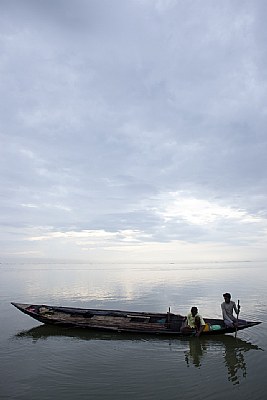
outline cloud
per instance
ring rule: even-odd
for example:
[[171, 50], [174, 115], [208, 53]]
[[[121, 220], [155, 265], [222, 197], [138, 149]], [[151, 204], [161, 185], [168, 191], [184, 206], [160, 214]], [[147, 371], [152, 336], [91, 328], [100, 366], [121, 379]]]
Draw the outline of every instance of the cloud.
[[[30, 236], [54, 240], [53, 250], [56, 255], [60, 240], [73, 240], [73, 256], [77, 257], [85, 239], [65, 236], [68, 232], [94, 232], [94, 241], [99, 232], [106, 232], [97, 243], [101, 259], [101, 248], [124, 246], [127, 239], [122, 232], [133, 232], [133, 245], [146, 248], [153, 243], [165, 245], [178, 241], [201, 244], [213, 243], [234, 246], [252, 243], [261, 246], [266, 237], [266, 122], [265, 21], [266, 7], [263, 1], [224, 1], [215, 5], [212, 1], [201, 2], [136, 0], [94, 1], [27, 1], [2, 1], [0, 7], [1, 82], [1, 169], [2, 195], [0, 201], [2, 227], [9, 230], [2, 251], [23, 251], [23, 246], [38, 245], [45, 241], [25, 241], [20, 229], [31, 230]], [[40, 254], [45, 255], [49, 250], [44, 247]], [[57, 231], [62, 237], [53, 236]], [[36, 251], [27, 247], [26, 251]]]

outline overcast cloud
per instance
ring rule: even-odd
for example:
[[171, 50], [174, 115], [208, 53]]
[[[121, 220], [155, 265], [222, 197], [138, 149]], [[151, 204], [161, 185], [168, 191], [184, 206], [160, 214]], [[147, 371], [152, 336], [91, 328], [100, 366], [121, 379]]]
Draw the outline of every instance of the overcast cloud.
[[2, 257], [50, 257], [90, 260], [165, 262], [227, 260], [263, 260], [267, 258], [267, 131], [267, 59], [267, 3], [263, 0], [71, 0], [0, 0], [1, 142], [1, 228], [0, 241]]

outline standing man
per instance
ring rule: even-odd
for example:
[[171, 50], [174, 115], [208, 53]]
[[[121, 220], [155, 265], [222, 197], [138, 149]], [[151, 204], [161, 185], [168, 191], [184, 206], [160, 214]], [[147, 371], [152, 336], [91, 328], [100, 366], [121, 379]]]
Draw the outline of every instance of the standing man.
[[229, 293], [223, 293], [224, 301], [221, 305], [223, 319], [226, 326], [227, 327], [237, 327], [239, 323], [243, 324], [247, 322], [243, 320], [237, 320], [237, 318], [233, 315], [233, 311], [235, 311], [235, 312], [238, 317], [240, 310], [240, 306], [237, 307], [235, 302], [231, 300], [231, 294]]

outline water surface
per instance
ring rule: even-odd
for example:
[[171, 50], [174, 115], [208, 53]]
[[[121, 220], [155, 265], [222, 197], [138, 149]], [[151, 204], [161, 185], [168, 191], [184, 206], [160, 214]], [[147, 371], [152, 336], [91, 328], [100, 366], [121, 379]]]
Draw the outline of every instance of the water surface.
[[[180, 399], [204, 398], [214, 400], [234, 396], [236, 400], [242, 399], [259, 400], [264, 398], [267, 387], [266, 377], [267, 361], [266, 353], [267, 345], [266, 325], [267, 317], [267, 297], [266, 293], [267, 269], [266, 263], [152, 264], [82, 264], [31, 262], [6, 262], [0, 265], [0, 312], [0, 354], [1, 358], [0, 397], [4, 399], [41, 400], [55, 398], [60, 400], [77, 399]], [[220, 305], [224, 291], [231, 292], [235, 300], [240, 299], [242, 318], [263, 321], [261, 325], [238, 333], [238, 337], [227, 335], [208, 338], [165, 338], [108, 333], [97, 333], [80, 330], [44, 326], [10, 306], [11, 301], [82, 307], [118, 309], [133, 311], [153, 311], [166, 312], [170, 306], [172, 312], [186, 314], [194, 304], [204, 317], [221, 317]]]

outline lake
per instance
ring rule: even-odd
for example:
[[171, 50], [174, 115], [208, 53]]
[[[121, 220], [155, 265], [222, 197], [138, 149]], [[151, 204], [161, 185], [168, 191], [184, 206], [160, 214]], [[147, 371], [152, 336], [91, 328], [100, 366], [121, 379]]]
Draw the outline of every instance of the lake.
[[[266, 397], [267, 343], [266, 323], [267, 319], [267, 263], [240, 262], [187, 264], [104, 264], [56, 262], [10, 261], [0, 263], [0, 355], [1, 359], [0, 398], [25, 400], [72, 399], [154, 399], [209, 399], [216, 400], [232, 397], [236, 400], [260, 400]], [[232, 293], [232, 300], [240, 299], [241, 309], [240, 318], [263, 321], [261, 325], [239, 332], [236, 339], [233, 335], [221, 335], [216, 337], [164, 338], [113, 333], [97, 333], [81, 330], [44, 326], [11, 306], [10, 301], [26, 303], [58, 305], [76, 307], [119, 309], [133, 311], [167, 312], [170, 306], [173, 313], [187, 314], [193, 305], [197, 306], [203, 317], [221, 317], [220, 305], [223, 300], [222, 295], [226, 291]]]

